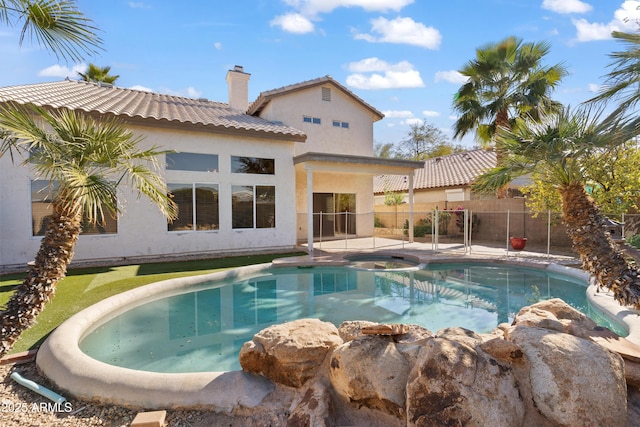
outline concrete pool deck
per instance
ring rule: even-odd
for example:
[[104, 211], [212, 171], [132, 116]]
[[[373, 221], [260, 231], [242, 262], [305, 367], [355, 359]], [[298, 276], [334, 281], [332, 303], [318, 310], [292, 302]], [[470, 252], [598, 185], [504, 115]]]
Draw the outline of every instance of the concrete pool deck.
[[[95, 360], [81, 351], [78, 344], [85, 335], [109, 318], [121, 313], [140, 303], [177, 294], [186, 287], [204, 280], [216, 280], [247, 277], [258, 273], [268, 266], [263, 264], [200, 276], [169, 280], [140, 287], [106, 299], [76, 314], [57, 328], [39, 349], [37, 356], [37, 364], [41, 371], [60, 388], [81, 399], [125, 406], [152, 409], [193, 408], [214, 408], [220, 412], [229, 412], [238, 407], [249, 408], [259, 405], [274, 389], [273, 384], [264, 378], [238, 371], [167, 374], [141, 371], [117, 367]], [[586, 279], [584, 272], [568, 266], [577, 264], [576, 258], [564, 255], [550, 255], [523, 251], [517, 252], [488, 247], [465, 254], [455, 245], [435, 254], [431, 249], [431, 244], [406, 244], [402, 247], [387, 246], [376, 250], [363, 250], [358, 253], [371, 253], [411, 258], [425, 264], [436, 262], [490, 262], [534, 267]], [[640, 318], [637, 311], [618, 306], [611, 296], [588, 288], [588, 297], [602, 312], [629, 328], [629, 340], [640, 345]], [[344, 252], [324, 242], [322, 251], [316, 250], [314, 255], [280, 259], [273, 262], [274, 266], [326, 265], [341, 265], [346, 263], [344, 256], [357, 251]]]

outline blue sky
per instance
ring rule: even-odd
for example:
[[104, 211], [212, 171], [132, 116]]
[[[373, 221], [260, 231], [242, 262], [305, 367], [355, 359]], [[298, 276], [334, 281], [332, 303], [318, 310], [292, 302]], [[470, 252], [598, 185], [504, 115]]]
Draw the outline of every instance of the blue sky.
[[[375, 124], [374, 140], [379, 143], [395, 143], [405, 139], [411, 123], [425, 119], [450, 135], [455, 118], [451, 108], [452, 97], [463, 82], [457, 71], [475, 56], [475, 48], [514, 35], [528, 41], [548, 41], [552, 47], [545, 64], [565, 63], [570, 73], [553, 95], [560, 102], [575, 105], [593, 96], [608, 70], [609, 54], [624, 47], [610, 38], [611, 30], [636, 31], [638, 27], [640, 1], [602, 0], [465, 0], [432, 1], [422, 0], [167, 0], [111, 1], [78, 0], [78, 8], [99, 26], [105, 50], [79, 64], [58, 62], [54, 56], [27, 41], [22, 47], [18, 47], [19, 29], [0, 25], [0, 86], [76, 78], [89, 62], [112, 67], [112, 74], [119, 74], [118, 86], [227, 102], [226, 71], [237, 64], [251, 75], [249, 94], [251, 101], [261, 92], [329, 74], [387, 116]], [[455, 142], [471, 147], [475, 141], [471, 137]]]

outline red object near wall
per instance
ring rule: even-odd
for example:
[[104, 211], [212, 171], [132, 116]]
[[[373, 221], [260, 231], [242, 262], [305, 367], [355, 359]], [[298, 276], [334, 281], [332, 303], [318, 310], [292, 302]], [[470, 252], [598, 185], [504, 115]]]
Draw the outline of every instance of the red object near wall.
[[527, 238], [519, 237], [510, 237], [510, 243], [513, 249], [516, 250], [522, 250], [526, 247]]

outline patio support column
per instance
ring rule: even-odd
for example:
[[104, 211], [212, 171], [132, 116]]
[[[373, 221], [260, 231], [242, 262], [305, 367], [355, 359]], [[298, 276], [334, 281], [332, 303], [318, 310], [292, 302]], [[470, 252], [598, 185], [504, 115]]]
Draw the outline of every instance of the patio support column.
[[408, 175], [409, 179], [408, 185], [409, 189], [409, 220], [408, 235], [409, 233], [408, 239], [409, 243], [414, 243], [414, 183], [414, 173], [413, 171]]
[[307, 213], [307, 239], [308, 249], [309, 255], [313, 255], [313, 171], [309, 165], [306, 165], [307, 175]]

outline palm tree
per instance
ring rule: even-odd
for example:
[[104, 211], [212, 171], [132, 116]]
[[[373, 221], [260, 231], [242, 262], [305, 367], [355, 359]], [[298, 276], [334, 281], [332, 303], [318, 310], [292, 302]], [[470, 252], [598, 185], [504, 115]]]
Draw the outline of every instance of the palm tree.
[[45, 46], [59, 58], [74, 60], [82, 60], [82, 53], [92, 55], [101, 48], [102, 40], [94, 33], [97, 29], [90, 20], [77, 10], [75, 1], [71, 0], [0, 0], [0, 21], [4, 21], [7, 26], [22, 25], [20, 40], [21, 46], [27, 34], [32, 39]]
[[90, 63], [86, 72], [82, 73], [78, 72], [78, 74], [84, 81], [91, 82], [101, 82], [109, 84], [113, 84], [119, 77], [119, 75], [109, 75], [111, 68], [110, 66], [100, 67], [92, 63]]
[[596, 102], [607, 101], [611, 99], [619, 99], [621, 104], [614, 110], [613, 114], [622, 114], [635, 106], [640, 100], [640, 33], [633, 34], [629, 33], [614, 31], [611, 36], [623, 42], [628, 46], [626, 50], [609, 54], [613, 61], [611, 65], [613, 69], [608, 75], [598, 95], [586, 102]]
[[[498, 128], [509, 129], [517, 117], [528, 116], [536, 121], [544, 111], [557, 111], [561, 105], [550, 98], [550, 93], [568, 73], [562, 64], [544, 67], [541, 62], [550, 49], [550, 44], [545, 42], [535, 43], [524, 43], [521, 39], [511, 36], [497, 43], [492, 43], [476, 50], [476, 59], [468, 62], [460, 73], [468, 78], [467, 82], [461, 86], [454, 100], [454, 108], [460, 115], [454, 126], [454, 138], [461, 138], [472, 130], [476, 130], [476, 137], [481, 145], [489, 147]], [[501, 150], [496, 143], [496, 149], [501, 160]]]
[[627, 120], [610, 116], [601, 121], [602, 112], [584, 108], [573, 111], [568, 107], [556, 114], [541, 116], [539, 122], [517, 119], [511, 130], [502, 128], [495, 137], [509, 156], [505, 158], [502, 164], [479, 177], [474, 186], [476, 191], [491, 191], [505, 185], [516, 177], [531, 173], [538, 173], [551, 183], [555, 184], [562, 201], [562, 216], [574, 248], [580, 255], [583, 269], [594, 277], [598, 285], [610, 289], [619, 303], [640, 308], [640, 271], [629, 263], [606, 230], [604, 219], [595, 203], [585, 190], [585, 172], [590, 166], [591, 153], [615, 147], [632, 139], [640, 133], [640, 120]]
[[24, 281], [18, 286], [0, 315], [1, 344], [0, 356], [11, 349], [21, 333], [34, 323], [37, 315], [54, 295], [57, 284], [64, 276], [72, 258], [83, 220], [93, 224], [103, 221], [105, 213], [116, 215], [120, 210], [117, 199], [117, 189], [123, 185], [128, 185], [157, 205], [162, 213], [171, 220], [176, 217], [176, 207], [168, 195], [166, 185], [155, 170], [158, 166], [156, 156], [162, 152], [155, 147], [142, 151], [136, 146], [140, 140], [115, 119], [106, 119], [99, 122], [77, 112], [66, 110], [50, 111], [34, 106], [6, 105], [0, 108], [0, 129], [5, 135], [0, 141], [0, 156], [10, 152], [13, 160], [17, 154], [25, 158], [23, 164], [32, 167], [37, 177], [56, 184], [58, 189], [53, 200], [53, 213], [35, 260]]

